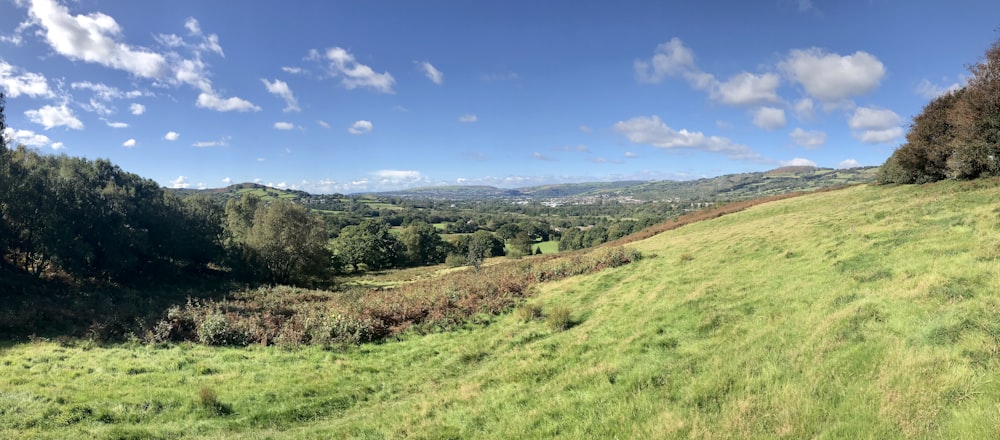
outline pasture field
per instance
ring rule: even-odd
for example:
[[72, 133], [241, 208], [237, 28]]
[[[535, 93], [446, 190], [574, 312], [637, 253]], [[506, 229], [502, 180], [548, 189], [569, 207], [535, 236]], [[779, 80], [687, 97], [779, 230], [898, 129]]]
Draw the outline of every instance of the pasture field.
[[555, 254], [559, 252], [558, 246], [560, 241], [554, 240], [552, 241], [546, 241], [537, 243], [533, 245], [532, 250], [536, 251], [540, 248], [543, 254]]
[[320, 346], [221, 348], [187, 343], [98, 345], [77, 339], [0, 345], [0, 438], [568, 438], [997, 438], [1000, 428], [1000, 179], [910, 186], [860, 186], [777, 201], [674, 229], [632, 244], [645, 258], [629, 265], [539, 285], [533, 296], [509, 314], [480, 317], [455, 330], [421, 335], [406, 333], [394, 340], [357, 346]]

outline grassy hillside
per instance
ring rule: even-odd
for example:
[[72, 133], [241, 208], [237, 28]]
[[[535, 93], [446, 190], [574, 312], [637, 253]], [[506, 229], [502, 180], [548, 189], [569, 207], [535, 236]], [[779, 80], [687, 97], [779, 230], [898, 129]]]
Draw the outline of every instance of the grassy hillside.
[[543, 285], [527, 305], [505, 316], [485, 317], [461, 330], [342, 350], [317, 347], [226, 349], [187, 345], [97, 347], [81, 342], [41, 342], [0, 347], [0, 438], [349, 438], [749, 438], [996, 438], [1000, 433], [1000, 212], [999, 180], [898, 187], [855, 187], [779, 201], [679, 228], [633, 244], [648, 257], [631, 265]]

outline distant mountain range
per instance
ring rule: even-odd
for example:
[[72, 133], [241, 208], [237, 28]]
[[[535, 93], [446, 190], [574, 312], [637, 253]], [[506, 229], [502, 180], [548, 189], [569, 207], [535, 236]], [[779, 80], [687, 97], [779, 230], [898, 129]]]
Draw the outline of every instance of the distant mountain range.
[[800, 167], [780, 167], [771, 171], [733, 174], [687, 181], [625, 181], [558, 184], [509, 189], [486, 186], [437, 186], [345, 196], [339, 194], [325, 195], [314, 195], [301, 191], [274, 188], [254, 183], [235, 184], [224, 188], [199, 190], [185, 189], [176, 191], [184, 195], [207, 194], [223, 198], [234, 197], [249, 191], [266, 198], [283, 198], [305, 202], [312, 199], [321, 198], [326, 200], [356, 198], [396, 198], [464, 201], [505, 199], [528, 201], [546, 201], [558, 203], [594, 203], [611, 200], [628, 203], [638, 203], [654, 201], [712, 201], [743, 200], [797, 191], [807, 191], [828, 187], [872, 182], [879, 167], [867, 167], [847, 169]]
[[504, 189], [487, 186], [435, 186], [398, 191], [375, 193], [380, 196], [420, 199], [451, 200], [464, 200], [504, 198], [537, 200], [554, 199], [601, 199], [615, 198], [637, 202], [675, 200], [740, 200], [796, 191], [805, 191], [827, 187], [872, 182], [879, 167], [869, 167], [846, 169], [800, 167], [784, 167], [765, 172], [743, 173], [686, 181], [627, 181], [579, 183], [548, 185], [513, 189]]

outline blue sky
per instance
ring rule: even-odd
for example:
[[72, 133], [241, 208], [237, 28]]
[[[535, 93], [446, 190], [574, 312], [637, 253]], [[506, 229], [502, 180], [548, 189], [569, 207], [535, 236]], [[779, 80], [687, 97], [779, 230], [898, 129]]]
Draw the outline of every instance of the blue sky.
[[7, 97], [7, 137], [41, 151], [109, 160], [167, 187], [202, 188], [248, 181], [318, 193], [374, 191], [444, 184], [478, 184], [513, 187], [562, 182], [699, 178], [797, 164], [837, 167], [879, 165], [902, 142], [907, 124], [933, 96], [965, 83], [965, 65], [977, 61], [997, 35], [1000, 7], [997, 1], [783, 0], [675, 2], [475, 1], [188, 1], [0, 0], [0, 85]]

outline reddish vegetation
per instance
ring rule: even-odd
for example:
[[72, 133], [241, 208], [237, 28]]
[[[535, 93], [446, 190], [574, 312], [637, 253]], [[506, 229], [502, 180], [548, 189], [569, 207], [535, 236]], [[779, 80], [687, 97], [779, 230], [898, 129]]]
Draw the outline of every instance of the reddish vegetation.
[[263, 288], [245, 292], [225, 301], [189, 301], [184, 307], [172, 307], [148, 337], [152, 341], [189, 340], [216, 345], [282, 344], [348, 344], [384, 340], [409, 330], [424, 332], [455, 328], [469, 321], [501, 313], [515, 306], [531, 293], [536, 283], [628, 264], [640, 258], [638, 251], [618, 247], [495, 265], [476, 271], [468, 270], [430, 280], [411, 283], [398, 288], [340, 292], [317, 291], [288, 287]]

